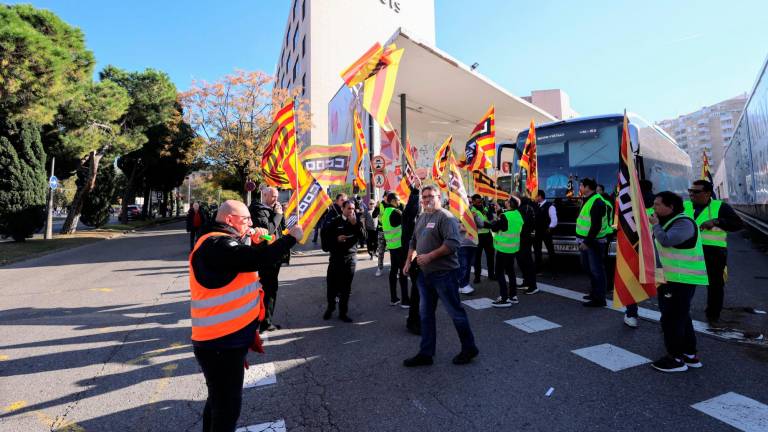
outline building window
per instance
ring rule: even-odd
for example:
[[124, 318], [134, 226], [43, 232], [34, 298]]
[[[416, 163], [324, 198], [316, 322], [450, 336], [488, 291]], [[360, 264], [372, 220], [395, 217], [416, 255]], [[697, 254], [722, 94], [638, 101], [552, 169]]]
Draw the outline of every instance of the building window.
[[306, 0], [303, 0], [302, 5], [302, 20], [304, 20], [306, 15]]
[[290, 56], [288, 55], [286, 55], [285, 64], [285, 68], [286, 74], [289, 69]]
[[291, 29], [289, 25], [286, 33], [285, 46], [285, 47], [287, 51], [289, 41], [290, 39], [290, 35]]
[[306, 35], [304, 35], [302, 43], [302, 59], [305, 55], [306, 49]]
[[302, 87], [302, 96], [304, 96], [306, 91], [306, 74], [307, 73], [303, 74], [301, 83]]
[[294, 30], [293, 43], [293, 52], [297, 52], [296, 51], [298, 36], [298, 27]]
[[298, 67], [299, 69], [299, 59], [297, 58], [294, 64], [292, 76], [292, 81], [294, 82], [296, 81], [297, 71]]

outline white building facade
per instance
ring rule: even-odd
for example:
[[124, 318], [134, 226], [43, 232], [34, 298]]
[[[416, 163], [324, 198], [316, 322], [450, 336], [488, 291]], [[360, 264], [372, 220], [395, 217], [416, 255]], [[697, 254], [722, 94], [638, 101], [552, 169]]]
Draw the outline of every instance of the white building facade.
[[302, 137], [302, 146], [313, 144], [327, 144], [329, 139], [328, 126], [328, 103], [343, 83], [340, 73], [376, 42], [383, 43], [399, 28], [407, 29], [409, 33], [433, 45], [435, 41], [435, 15], [434, 0], [291, 0], [291, 6], [275, 75], [277, 87], [290, 89], [299, 86], [303, 89], [303, 97], [309, 99], [313, 126], [311, 132]]

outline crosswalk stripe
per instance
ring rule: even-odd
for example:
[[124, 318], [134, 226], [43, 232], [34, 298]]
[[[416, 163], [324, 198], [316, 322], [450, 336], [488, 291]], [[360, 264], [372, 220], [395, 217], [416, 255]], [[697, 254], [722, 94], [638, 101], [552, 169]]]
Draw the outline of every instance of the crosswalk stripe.
[[286, 420], [280, 419], [273, 422], [264, 423], [243, 427], [238, 428], [235, 432], [287, 432], [285, 421]]
[[614, 372], [617, 372], [629, 368], [648, 363], [651, 361], [646, 358], [608, 343], [571, 351], [577, 355], [595, 363]]
[[553, 329], [563, 327], [560, 325], [536, 316], [528, 316], [520, 318], [512, 319], [503, 322], [528, 333], [533, 333]]
[[267, 363], [250, 365], [248, 369], [245, 372], [243, 387], [244, 389], [276, 384], [277, 380], [274, 363], [271, 362]]
[[746, 432], [760, 432], [768, 430], [768, 406], [755, 400], [733, 392], [730, 392], [711, 399], [692, 405], [693, 408], [733, 427]]

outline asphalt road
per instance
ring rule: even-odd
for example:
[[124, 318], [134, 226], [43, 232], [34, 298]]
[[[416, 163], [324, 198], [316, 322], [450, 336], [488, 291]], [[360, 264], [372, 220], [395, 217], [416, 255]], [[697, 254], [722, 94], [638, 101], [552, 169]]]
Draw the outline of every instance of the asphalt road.
[[[481, 354], [470, 366], [454, 366], [450, 361], [460, 347], [454, 330], [442, 309], [438, 314], [438, 351], [432, 367], [406, 369], [401, 361], [417, 352], [419, 338], [405, 332], [405, 310], [389, 306], [386, 277], [374, 277], [375, 263], [361, 253], [350, 305], [355, 324], [323, 320], [327, 255], [310, 250], [282, 270], [277, 320], [285, 329], [269, 333], [266, 355], [249, 354], [252, 372], [266, 373], [260, 386], [244, 390], [241, 426], [271, 423], [272, 429], [255, 428], [251, 430], [337, 431], [701, 431], [768, 430], [768, 406], [733, 406], [733, 395], [724, 402], [738, 429], [691, 406], [731, 393], [768, 405], [768, 348], [759, 344], [735, 343], [700, 334], [698, 341], [704, 368], [670, 376], [654, 371], [645, 363], [614, 372], [572, 352], [609, 343], [651, 361], [664, 354], [659, 324], [644, 320], [636, 331], [622, 325], [621, 314], [608, 309], [587, 310], [573, 300], [553, 294], [521, 295], [521, 303], [509, 309], [467, 309]], [[199, 431], [206, 390], [189, 342], [187, 238], [180, 224], [145, 231], [0, 268], [0, 431]], [[731, 259], [731, 287], [725, 304], [768, 309], [764, 283], [757, 283], [768, 268], [768, 257], [738, 239]], [[530, 316], [542, 317], [560, 327], [530, 334], [503, 322]], [[546, 283], [578, 291], [587, 289], [586, 277], [564, 264], [558, 279]], [[496, 285], [483, 280], [473, 298], [494, 298], [498, 291]], [[765, 329], [766, 315], [748, 317], [752, 326]], [[609, 360], [620, 350], [611, 347], [598, 358]], [[718, 408], [713, 401], [702, 410]]]

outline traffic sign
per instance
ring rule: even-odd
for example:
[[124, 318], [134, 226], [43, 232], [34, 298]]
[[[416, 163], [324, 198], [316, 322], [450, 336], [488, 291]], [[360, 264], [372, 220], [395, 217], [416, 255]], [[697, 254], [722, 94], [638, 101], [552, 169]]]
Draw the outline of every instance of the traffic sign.
[[374, 172], [383, 172], [386, 164], [384, 157], [379, 155], [380, 156], [375, 156], [372, 160], [372, 165]]
[[381, 188], [384, 186], [385, 182], [385, 176], [381, 173], [375, 173], [373, 176], [373, 182], [375, 187], [377, 188]]
[[245, 187], [246, 191], [251, 192], [255, 191], [257, 186], [256, 183], [251, 180], [248, 180], [245, 185]]
[[57, 189], [58, 185], [58, 178], [55, 176], [51, 176], [49, 179], [49, 186], [51, 190], [53, 190]]

